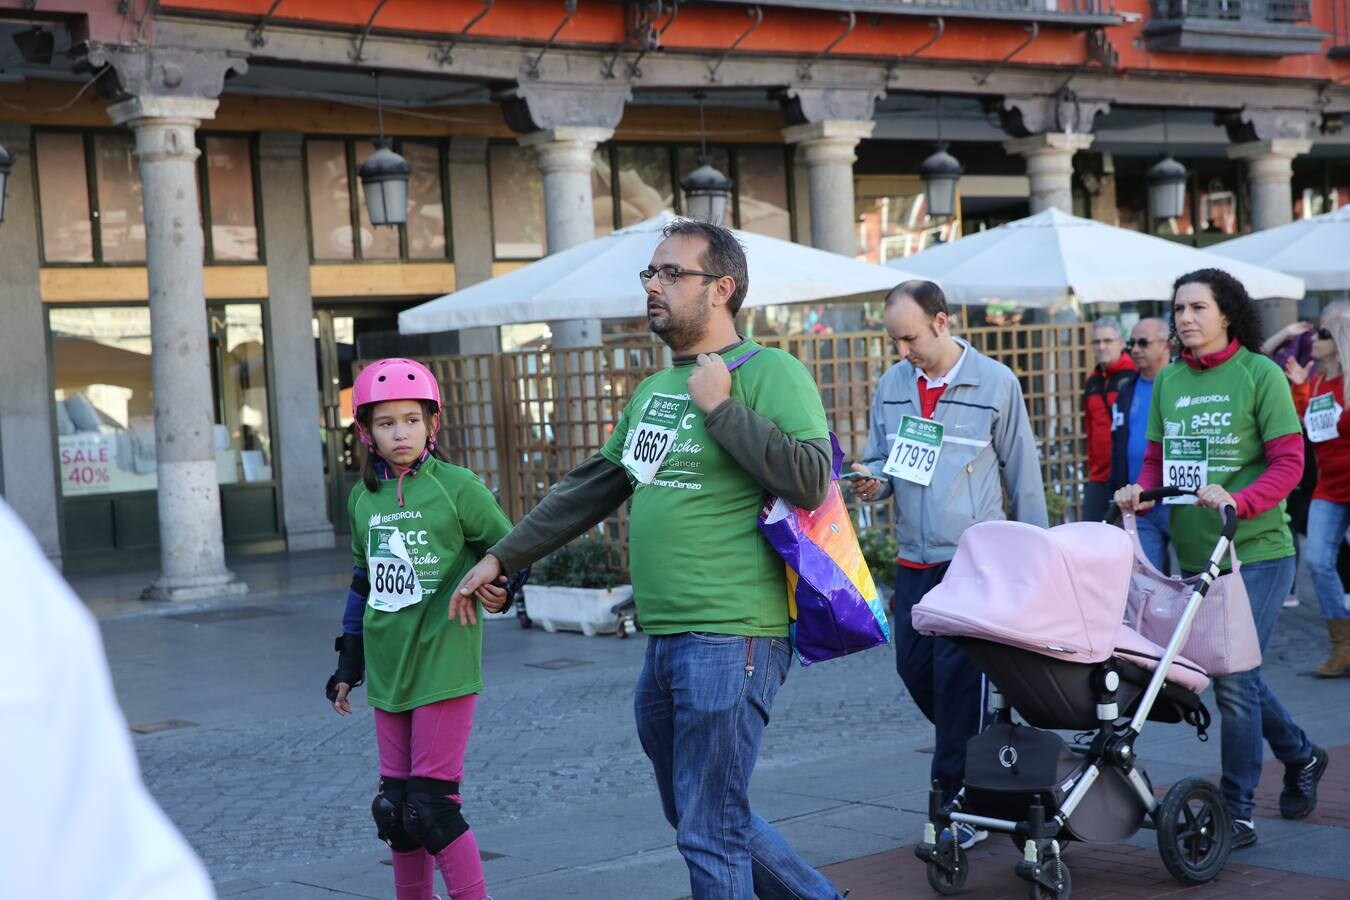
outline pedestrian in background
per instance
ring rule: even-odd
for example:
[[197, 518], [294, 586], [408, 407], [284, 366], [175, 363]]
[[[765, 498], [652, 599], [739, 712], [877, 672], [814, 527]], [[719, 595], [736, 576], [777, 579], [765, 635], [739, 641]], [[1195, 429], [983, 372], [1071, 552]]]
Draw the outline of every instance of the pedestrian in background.
[[[1335, 562], [1350, 528], [1350, 413], [1346, 412], [1345, 375], [1350, 369], [1350, 317], [1335, 317], [1317, 331], [1312, 353], [1313, 362], [1303, 367], [1293, 358], [1285, 365], [1297, 411], [1302, 415], [1305, 433], [1316, 455], [1319, 475], [1311, 497], [1307, 514], [1306, 563], [1332, 645], [1329, 657], [1312, 670], [1319, 677], [1334, 677], [1350, 673], [1350, 608]], [[1317, 373], [1309, 377], [1315, 366]]]
[[[964, 529], [977, 522], [1005, 519], [1005, 495], [1015, 519], [1045, 528], [1048, 523], [1042, 475], [1020, 385], [1012, 371], [951, 334], [945, 295], [936, 283], [913, 279], [896, 286], [885, 299], [884, 323], [900, 361], [883, 374], [871, 404], [868, 439], [862, 460], [851, 468], [869, 477], [851, 482], [853, 492], [866, 502], [894, 497], [893, 524], [899, 548], [894, 604], [897, 669], [914, 702], [934, 726], [937, 738], [930, 772], [941, 788], [944, 802], [951, 802], [964, 781], [966, 742], [983, 728], [985, 712], [984, 679], [979, 670], [952, 641], [919, 634], [911, 625], [910, 609], [944, 577]], [[956, 822], [957, 840], [966, 849], [988, 836], [986, 831]]]
[[[1137, 482], [1142, 468], [1147, 444], [1146, 434], [1148, 418], [1155, 380], [1162, 369], [1171, 362], [1171, 342], [1167, 323], [1159, 318], [1145, 318], [1136, 323], [1126, 346], [1137, 369], [1121, 386], [1112, 410], [1112, 456], [1110, 486], [1112, 493], [1124, 485]], [[1169, 548], [1170, 544], [1167, 510], [1156, 508], [1140, 513], [1135, 520], [1138, 538], [1147, 558], [1159, 571], [1170, 574]]]
[[36, 542], [5, 503], [0, 500], [0, 568], [7, 580], [5, 676], [0, 682], [0, 791], [6, 810], [0, 818], [0, 898], [19, 900], [214, 900], [215, 894], [203, 865], [146, 790], [141, 777], [128, 726], [116, 700], [98, 628], [91, 615], [48, 562]]
[[1111, 316], [1093, 320], [1091, 342], [1094, 366], [1085, 383], [1083, 397], [1083, 410], [1088, 473], [1083, 502], [1083, 520], [1100, 521], [1104, 519], [1111, 497], [1112, 444], [1113, 412], [1120, 390], [1135, 374], [1137, 365], [1123, 343], [1120, 322]]
[[[1170, 506], [1170, 532], [1184, 576], [1192, 576], [1207, 568], [1209, 555], [1218, 540], [1222, 521], [1213, 511], [1232, 505], [1240, 518], [1234, 545], [1263, 653], [1294, 580], [1294, 547], [1284, 514], [1284, 500], [1303, 471], [1302, 431], [1283, 373], [1270, 359], [1261, 355], [1259, 315], [1243, 284], [1221, 269], [1202, 269], [1179, 277], [1174, 285], [1172, 329], [1182, 348], [1180, 360], [1164, 368], [1155, 381], [1147, 431], [1148, 445], [1138, 482], [1119, 489], [1114, 498], [1123, 511], [1138, 512], [1155, 504], [1139, 502], [1140, 491], [1170, 484], [1199, 489], [1197, 498], [1179, 497]], [[1327, 752], [1313, 744], [1262, 678], [1260, 668], [1211, 679], [1221, 716], [1222, 791], [1231, 815], [1235, 850], [1255, 844], [1257, 837], [1252, 817], [1254, 795], [1261, 773], [1264, 738], [1285, 767], [1284, 788], [1280, 796], [1281, 816], [1292, 819], [1307, 817], [1317, 804], [1317, 785], [1327, 766]]]
[[[479, 900], [487, 895], [477, 842], [460, 809], [463, 766], [478, 693], [483, 688], [481, 623], [459, 623], [449, 616], [450, 597], [457, 582], [511, 526], [491, 493], [473, 472], [445, 461], [435, 448], [440, 422], [440, 390], [430, 370], [413, 360], [392, 358], [375, 361], [360, 372], [352, 388], [353, 413], [365, 451], [361, 478], [348, 497], [354, 571], [337, 646], [340, 664], [325, 688], [328, 699], [339, 715], [352, 712], [348, 693], [368, 675], [367, 697], [374, 710], [380, 767], [379, 790], [371, 806], [379, 837], [391, 847], [397, 900], [431, 900], [437, 866], [452, 897]], [[509, 598], [506, 587], [495, 582], [480, 587], [480, 595], [501, 608]]]

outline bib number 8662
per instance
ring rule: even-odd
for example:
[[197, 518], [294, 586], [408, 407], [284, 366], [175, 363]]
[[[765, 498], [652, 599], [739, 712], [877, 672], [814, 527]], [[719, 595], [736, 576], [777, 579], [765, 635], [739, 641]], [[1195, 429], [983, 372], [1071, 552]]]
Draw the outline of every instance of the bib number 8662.
[[377, 563], [374, 568], [375, 577], [373, 585], [377, 593], [384, 594], [412, 594], [416, 583], [413, 572], [406, 565], [399, 563]]
[[633, 458], [639, 462], [650, 463], [661, 459], [670, 443], [670, 435], [664, 432], [641, 429], [635, 436], [632, 451]]

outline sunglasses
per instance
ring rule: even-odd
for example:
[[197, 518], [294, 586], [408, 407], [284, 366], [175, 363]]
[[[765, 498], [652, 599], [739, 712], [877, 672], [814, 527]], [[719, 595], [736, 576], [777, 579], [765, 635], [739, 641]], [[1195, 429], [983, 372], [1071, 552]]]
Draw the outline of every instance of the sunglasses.
[[1125, 349], [1131, 349], [1137, 346], [1143, 350], [1152, 344], [1165, 343], [1165, 339], [1149, 339], [1141, 338], [1137, 339], [1131, 338], [1124, 342]]
[[1333, 336], [1328, 328], [1319, 328], [1316, 334], [1317, 338], [1323, 340], [1333, 340]]

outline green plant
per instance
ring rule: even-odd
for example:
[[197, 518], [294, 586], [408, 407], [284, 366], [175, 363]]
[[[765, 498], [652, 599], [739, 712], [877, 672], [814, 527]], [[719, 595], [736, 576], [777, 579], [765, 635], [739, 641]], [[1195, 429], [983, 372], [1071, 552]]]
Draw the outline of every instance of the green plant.
[[1068, 499], [1047, 485], [1044, 491], [1048, 520], [1051, 526], [1063, 523], [1068, 506]]
[[615, 555], [606, 542], [588, 537], [573, 542], [555, 551], [533, 566], [530, 582], [535, 584], [587, 588], [611, 588], [624, 582], [624, 573], [615, 562]]
[[889, 526], [859, 531], [858, 538], [860, 546], [874, 581], [879, 587], [894, 585], [898, 545]]

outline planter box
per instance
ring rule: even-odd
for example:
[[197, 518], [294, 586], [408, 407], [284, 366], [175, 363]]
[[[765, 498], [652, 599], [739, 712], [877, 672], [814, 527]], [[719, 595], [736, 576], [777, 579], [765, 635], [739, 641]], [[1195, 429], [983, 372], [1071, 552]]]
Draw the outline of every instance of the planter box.
[[589, 637], [599, 633], [615, 633], [619, 619], [613, 610], [615, 606], [632, 598], [632, 585], [623, 585], [608, 589], [595, 589], [528, 584], [524, 587], [526, 611], [530, 619], [550, 633], [560, 630], [580, 631]]

